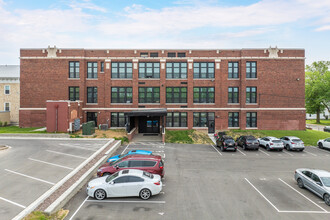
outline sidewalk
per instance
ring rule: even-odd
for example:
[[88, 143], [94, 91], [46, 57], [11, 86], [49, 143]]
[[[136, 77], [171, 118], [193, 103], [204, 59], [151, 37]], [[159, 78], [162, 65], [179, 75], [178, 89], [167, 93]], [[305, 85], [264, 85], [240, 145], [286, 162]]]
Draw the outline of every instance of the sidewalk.
[[306, 124], [307, 127], [312, 128], [312, 130], [314, 130], [323, 131], [323, 130], [325, 126], [324, 125], [310, 124]]

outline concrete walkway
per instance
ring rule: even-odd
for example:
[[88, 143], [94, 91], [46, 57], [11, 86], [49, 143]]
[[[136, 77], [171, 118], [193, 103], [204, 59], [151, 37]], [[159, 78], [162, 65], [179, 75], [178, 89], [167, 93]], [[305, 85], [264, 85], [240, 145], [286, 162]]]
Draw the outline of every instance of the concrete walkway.
[[312, 128], [312, 130], [325, 131], [323, 130], [325, 126], [324, 125], [310, 124], [306, 124], [307, 127]]
[[161, 134], [155, 135], [150, 135], [149, 137], [149, 135], [138, 133], [140, 134], [136, 134], [132, 140], [132, 142], [155, 142], [153, 141], [158, 142], [162, 142], [162, 138]]

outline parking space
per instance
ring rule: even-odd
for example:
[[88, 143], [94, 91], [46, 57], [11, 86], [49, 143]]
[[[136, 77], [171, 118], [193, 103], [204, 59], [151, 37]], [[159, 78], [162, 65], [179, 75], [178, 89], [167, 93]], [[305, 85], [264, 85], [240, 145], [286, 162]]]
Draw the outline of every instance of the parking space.
[[306, 190], [298, 188], [294, 178], [294, 170], [301, 167], [308, 167], [326, 169], [330, 164], [329, 156], [330, 152], [313, 147], [306, 147], [306, 151], [300, 152], [285, 151], [280, 152], [261, 149], [257, 151], [243, 151], [240, 147], [238, 152], [221, 152], [219, 148], [211, 145], [165, 144], [154, 142], [140, 142], [121, 147], [115, 154], [124, 153], [134, 149], [150, 150], [161, 155], [165, 162], [165, 176], [162, 181], [164, 185], [161, 194], [153, 197], [146, 202], [138, 198], [111, 198], [101, 201], [97, 201], [87, 196], [84, 188], [64, 207], [70, 210], [68, 219], [153, 219], [277, 219], [325, 219], [330, 218], [330, 208], [318, 197]]
[[11, 219], [27, 207], [78, 166], [94, 153], [108, 142], [108, 140], [77, 140], [65, 139], [61, 140], [55, 139], [21, 139], [17, 140], [1, 139], [2, 143], [12, 147], [5, 151], [0, 151], [0, 213], [1, 219]]

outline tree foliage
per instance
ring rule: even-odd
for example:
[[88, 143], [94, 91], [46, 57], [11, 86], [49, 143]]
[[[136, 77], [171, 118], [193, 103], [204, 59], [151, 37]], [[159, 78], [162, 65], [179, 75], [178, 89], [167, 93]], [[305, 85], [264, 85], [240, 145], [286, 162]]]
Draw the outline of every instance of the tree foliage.
[[330, 61], [319, 61], [317, 62], [313, 62], [311, 66], [307, 65], [306, 68], [305, 92], [306, 98], [306, 109], [307, 113], [313, 114], [317, 114], [317, 120], [319, 123], [319, 118], [320, 112], [326, 108], [330, 111], [330, 69], [329, 71], [330, 65]]

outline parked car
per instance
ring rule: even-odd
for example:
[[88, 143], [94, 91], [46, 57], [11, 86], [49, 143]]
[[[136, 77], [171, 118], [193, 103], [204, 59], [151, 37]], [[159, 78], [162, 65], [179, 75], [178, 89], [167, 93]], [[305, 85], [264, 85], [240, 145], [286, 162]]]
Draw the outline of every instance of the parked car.
[[103, 164], [98, 170], [96, 175], [100, 177], [104, 175], [110, 175], [124, 169], [137, 169], [160, 175], [162, 177], [163, 177], [165, 173], [164, 168], [164, 163], [160, 155], [148, 155], [132, 154], [134, 155], [129, 155], [120, 159], [119, 160]]
[[318, 148], [324, 149], [322, 148], [329, 149], [330, 149], [330, 138], [325, 138], [327, 139], [319, 140], [317, 143], [317, 145], [320, 147]]
[[286, 150], [290, 151], [292, 150], [303, 151], [305, 147], [304, 148], [304, 144], [302, 140], [297, 137], [291, 136], [284, 136], [286, 137], [282, 137], [281, 139], [283, 143]]
[[301, 168], [303, 169], [297, 169], [295, 172], [295, 179], [297, 182], [299, 187], [302, 188], [306, 188], [308, 189], [315, 194], [322, 198], [327, 205], [330, 206], [330, 172], [322, 170], [307, 169]]
[[259, 141], [253, 136], [240, 136], [236, 141], [237, 145], [242, 147], [243, 149], [244, 150], [249, 149], [258, 150], [259, 148]]
[[129, 153], [116, 155], [115, 156], [108, 158], [109, 159], [105, 162], [110, 162], [115, 161], [123, 157], [134, 154], [150, 155], [152, 154], [152, 151], [142, 150], [132, 150], [128, 152]]
[[325, 131], [323, 132], [330, 132], [330, 126], [325, 126], [323, 130]]
[[237, 149], [237, 145], [234, 139], [230, 136], [225, 135], [221, 137], [216, 140], [217, 147], [220, 147], [221, 151], [230, 150], [236, 151]]
[[281, 140], [275, 137], [268, 136], [268, 137], [259, 138], [259, 145], [263, 147], [268, 151], [273, 150], [277, 150], [282, 151], [284, 148], [284, 146]]
[[127, 169], [114, 173], [113, 175], [97, 178], [93, 180], [88, 183], [86, 191], [89, 196], [93, 197], [98, 200], [102, 200], [109, 197], [127, 197], [138, 196], [142, 199], [145, 200], [149, 199], [152, 195], [156, 195], [160, 193], [162, 189], [162, 184], [160, 176], [156, 174], [152, 174], [145, 171], [133, 169]]

